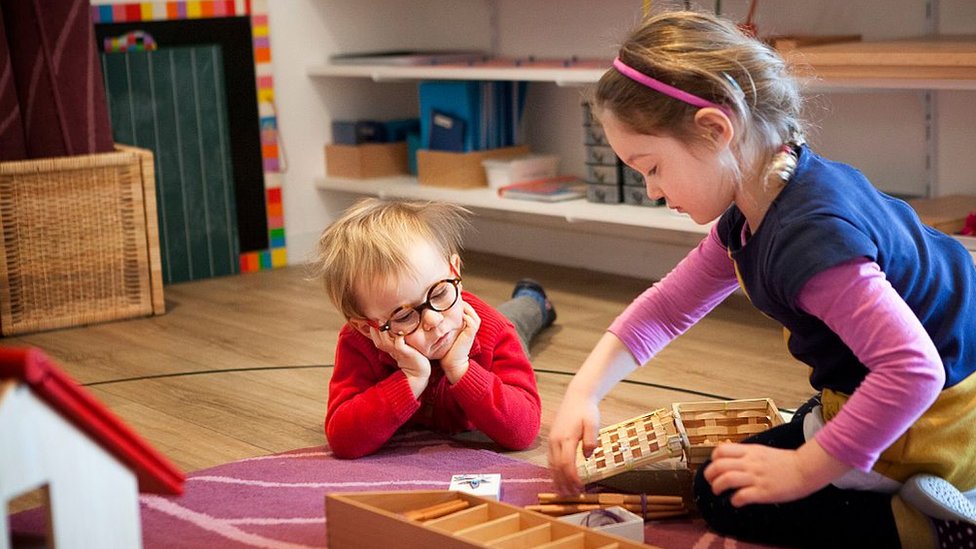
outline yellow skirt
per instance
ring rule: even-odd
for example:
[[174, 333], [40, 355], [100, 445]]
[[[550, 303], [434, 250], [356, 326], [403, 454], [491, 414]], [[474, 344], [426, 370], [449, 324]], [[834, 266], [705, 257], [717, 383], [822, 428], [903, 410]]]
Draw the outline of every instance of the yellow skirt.
[[[883, 452], [873, 468], [876, 472], [902, 483], [915, 474], [929, 473], [945, 479], [964, 493], [976, 488], [976, 373], [956, 385], [942, 391], [936, 401], [905, 433]], [[907, 505], [896, 495], [892, 500], [892, 508], [903, 547], [935, 546], [930, 521], [920, 513]], [[824, 389], [822, 397], [823, 418], [828, 421], [837, 415], [849, 395]]]

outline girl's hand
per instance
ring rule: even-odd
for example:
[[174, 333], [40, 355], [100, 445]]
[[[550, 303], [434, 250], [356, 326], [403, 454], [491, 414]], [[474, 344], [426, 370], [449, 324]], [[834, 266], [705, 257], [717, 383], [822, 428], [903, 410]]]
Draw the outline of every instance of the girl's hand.
[[585, 398], [575, 398], [568, 392], [562, 402], [550, 429], [548, 448], [548, 462], [553, 480], [554, 488], [560, 495], [574, 495], [583, 492], [583, 484], [577, 473], [576, 461], [578, 445], [582, 440], [584, 456], [589, 457], [597, 446], [597, 435], [600, 423], [600, 415], [598, 403]]
[[456, 383], [466, 372], [468, 368], [470, 351], [481, 323], [480, 317], [469, 303], [462, 301], [463, 324], [452, 346], [439, 362], [448, 380], [452, 384]]
[[809, 442], [798, 450], [784, 450], [756, 444], [723, 443], [716, 447], [711, 456], [712, 461], [704, 471], [704, 475], [712, 487], [712, 491], [717, 495], [731, 489], [736, 490], [731, 499], [732, 506], [738, 507], [755, 503], [779, 503], [797, 500], [817, 491], [848, 470], [847, 466], [831, 457], [814, 442]]
[[428, 383], [431, 371], [430, 361], [422, 354], [405, 342], [405, 337], [400, 335], [395, 336], [387, 333], [382, 333], [370, 326], [370, 336], [377, 348], [389, 354], [393, 357], [401, 371], [405, 374], [415, 397], [419, 398]]

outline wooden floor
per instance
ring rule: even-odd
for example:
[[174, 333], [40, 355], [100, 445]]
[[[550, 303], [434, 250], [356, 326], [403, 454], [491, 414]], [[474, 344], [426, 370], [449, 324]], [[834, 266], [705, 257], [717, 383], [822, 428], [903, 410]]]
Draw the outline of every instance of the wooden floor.
[[[307, 280], [301, 267], [289, 268], [166, 286], [166, 315], [1, 339], [0, 346], [29, 345], [40, 347], [174, 463], [188, 472], [240, 459], [322, 444], [327, 390], [337, 333], [343, 322], [317, 284]], [[647, 365], [618, 385], [602, 403], [604, 425], [674, 403], [697, 400], [771, 397], [780, 408], [795, 408], [811, 394], [806, 378], [807, 368], [788, 357], [779, 325], [757, 313], [743, 296], [734, 295]], [[469, 252], [465, 255], [464, 286], [490, 303], [504, 302], [518, 277], [532, 277], [543, 283], [558, 312], [557, 322], [536, 339], [531, 352], [544, 405], [542, 433], [532, 448], [511, 455], [544, 465], [547, 430], [569, 380], [611, 321], [650, 282]], [[12, 510], [32, 505], [29, 499], [13, 503]]]

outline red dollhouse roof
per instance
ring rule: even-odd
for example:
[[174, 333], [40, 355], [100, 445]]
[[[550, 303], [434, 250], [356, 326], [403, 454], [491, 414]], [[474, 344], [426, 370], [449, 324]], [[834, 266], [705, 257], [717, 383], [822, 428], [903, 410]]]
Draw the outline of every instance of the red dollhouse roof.
[[23, 380], [35, 394], [133, 471], [137, 478], [140, 491], [164, 494], [183, 494], [184, 474], [141, 438], [93, 396], [59, 368], [41, 350], [25, 348], [0, 348], [0, 378], [15, 378]]

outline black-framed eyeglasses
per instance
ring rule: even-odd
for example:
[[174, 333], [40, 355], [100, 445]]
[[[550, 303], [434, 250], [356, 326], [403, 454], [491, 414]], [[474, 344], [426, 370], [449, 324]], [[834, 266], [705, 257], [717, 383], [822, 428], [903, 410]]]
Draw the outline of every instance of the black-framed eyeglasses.
[[370, 324], [380, 332], [390, 331], [399, 336], [405, 336], [415, 332], [420, 325], [423, 313], [427, 308], [437, 312], [447, 311], [455, 305], [459, 298], [461, 277], [438, 281], [428, 291], [424, 302], [415, 306], [402, 306], [393, 311], [389, 318], [384, 324], [380, 325], [370, 320]]

